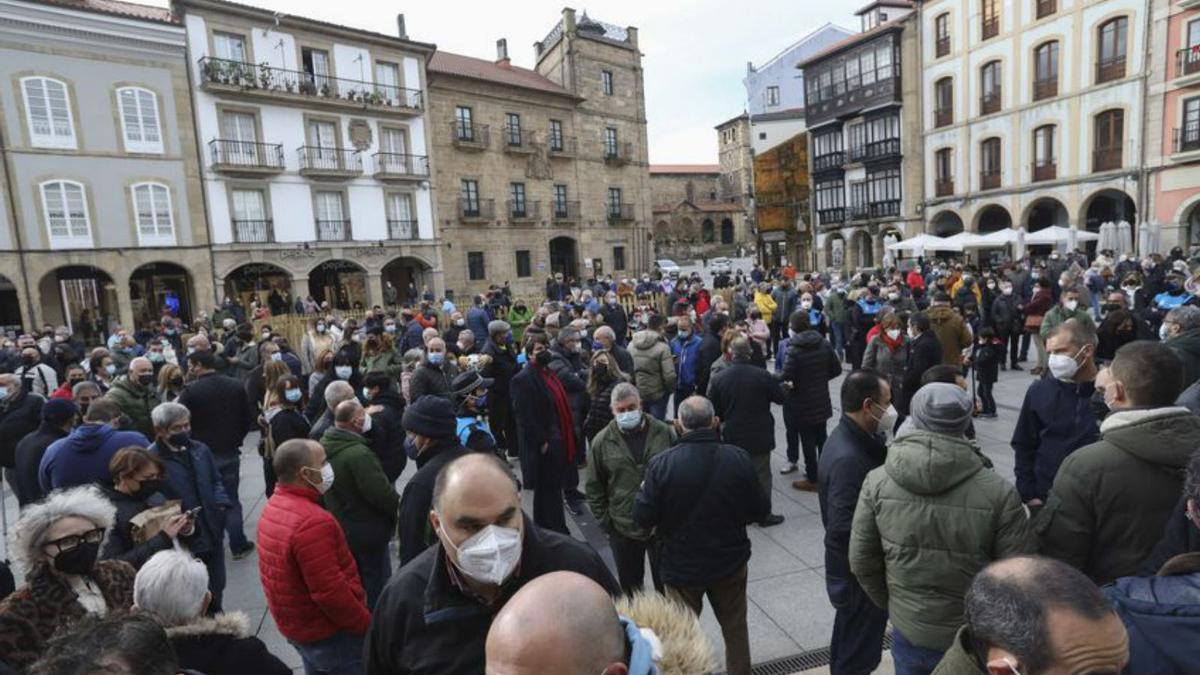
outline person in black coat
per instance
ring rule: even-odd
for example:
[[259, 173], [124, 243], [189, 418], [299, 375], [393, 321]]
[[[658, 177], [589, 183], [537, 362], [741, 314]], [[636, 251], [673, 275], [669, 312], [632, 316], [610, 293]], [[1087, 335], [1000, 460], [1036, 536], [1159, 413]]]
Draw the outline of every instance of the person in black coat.
[[265, 427], [260, 442], [260, 454], [262, 458], [265, 484], [265, 493], [268, 498], [272, 495], [277, 481], [273, 466], [274, 451], [286, 441], [297, 438], [308, 438], [312, 430], [310, 423], [300, 410], [303, 396], [303, 388], [301, 382], [297, 377], [289, 375], [280, 378], [276, 382], [271, 403], [260, 419], [260, 426]]
[[991, 303], [988, 315], [988, 321], [995, 331], [997, 337], [1007, 346], [1009, 367], [1013, 370], [1022, 370], [1018, 364], [1020, 341], [1023, 330], [1023, 316], [1019, 297], [1015, 293], [1012, 282], [1003, 279], [1000, 283], [1000, 292]]
[[730, 320], [726, 315], [718, 314], [711, 319], [703, 335], [697, 352], [696, 371], [696, 392], [704, 393], [708, 391], [712, 365], [722, 357], [722, 338]]
[[11, 374], [0, 374], [0, 414], [0, 466], [4, 467], [5, 479], [15, 490], [16, 480], [14, 474], [16, 447], [20, 440], [41, 426], [41, 410], [46, 400], [41, 396], [24, 390], [18, 377]]
[[902, 418], [908, 415], [910, 402], [913, 394], [920, 388], [921, 377], [928, 369], [940, 364], [943, 356], [942, 348], [936, 334], [932, 329], [928, 316], [923, 312], [918, 312], [909, 317], [909, 333], [911, 338], [904, 377], [902, 383], [902, 391], [894, 395], [895, 407]]
[[339, 348], [327, 373], [318, 383], [311, 396], [304, 412], [306, 417], [310, 420], [315, 420], [322, 416], [326, 409], [325, 390], [332, 381], [341, 380], [348, 382], [357, 397], [361, 391], [362, 383], [359, 367], [360, 360], [355, 355], [354, 351], [345, 346]]
[[520, 369], [516, 359], [517, 351], [513, 346], [511, 327], [506, 321], [494, 320], [488, 326], [488, 338], [481, 350], [482, 354], [489, 357], [489, 361], [481, 370], [482, 377], [492, 380], [492, 385], [489, 389], [489, 403], [488, 408], [489, 426], [499, 448], [512, 457], [517, 455], [518, 444], [516, 422], [510, 397], [510, 390], [512, 379]]
[[73, 427], [78, 410], [73, 402], [60, 399], [52, 399], [43, 405], [41, 413], [42, 424], [34, 431], [28, 434], [17, 443], [15, 451], [15, 473], [16, 483], [14, 488], [20, 508], [39, 500], [45, 496], [45, 491], [41, 488], [38, 472], [41, 461], [48, 447], [56, 441], [68, 435]]
[[788, 466], [780, 472], [785, 474], [796, 471], [799, 458], [798, 445], [802, 445], [805, 464], [805, 479], [793, 481], [793, 488], [811, 492], [816, 491], [818, 459], [826, 438], [827, 420], [833, 415], [828, 383], [842, 374], [841, 365], [831, 345], [811, 325], [807, 310], [793, 313], [789, 321], [789, 335], [783, 370], [777, 377], [790, 385], [783, 409], [786, 432]]
[[[770, 373], [751, 364], [751, 347], [749, 338], [739, 336], [729, 343], [733, 363], [717, 374], [708, 393], [717, 416], [721, 421], [721, 431], [724, 442], [740, 447], [749, 453], [760, 481], [761, 489], [770, 505], [772, 488], [770, 461], [771, 452], [775, 447], [775, 421], [771, 411], [771, 403], [781, 404], [785, 403], [786, 395], [779, 381]], [[760, 524], [766, 527], [783, 522], [783, 516], [771, 513]]]
[[371, 430], [366, 436], [372, 451], [376, 454], [389, 481], [395, 482], [404, 471], [408, 460], [404, 450], [405, 436], [402, 419], [405, 409], [405, 402], [397, 390], [393, 379], [385, 372], [378, 371], [365, 374], [363, 392], [367, 400], [372, 419]]
[[402, 420], [404, 432], [412, 435], [412, 444], [418, 469], [406, 485], [401, 497], [397, 522], [397, 534], [400, 562], [402, 566], [414, 559], [433, 543], [436, 537], [429, 529], [428, 518], [433, 499], [434, 486], [439, 473], [448, 463], [470, 452], [459, 443], [456, 432], [456, 417], [451, 403], [442, 397], [426, 396], [415, 401], [405, 409]]
[[887, 451], [884, 434], [891, 421], [888, 417], [891, 395], [888, 379], [876, 371], [860, 370], [851, 372], [843, 381], [840, 394], [842, 417], [825, 444], [819, 463], [819, 506], [825, 532], [824, 539], [826, 589], [835, 613], [830, 660], [832, 673], [870, 673], [879, 666], [888, 615], [886, 610], [875, 605], [860, 586], [850, 569], [848, 554], [853, 517], [866, 474], [884, 463]]
[[600, 309], [600, 314], [605, 324], [612, 329], [615, 335], [616, 344], [624, 346], [628, 338], [628, 318], [625, 310], [619, 303], [615, 293], [610, 292], [606, 295], [604, 304]]
[[104, 544], [100, 558], [121, 560], [139, 569], [157, 552], [172, 548], [176, 537], [182, 533], [191, 535], [190, 519], [181, 512], [165, 521], [159, 533], [139, 543], [133, 530], [132, 519], [145, 510], [163, 505], [167, 501], [161, 493], [164, 466], [161, 460], [149, 450], [136, 447], [122, 448], [110, 461], [109, 466], [113, 484], [100, 486], [105, 496], [117, 508], [114, 526]]

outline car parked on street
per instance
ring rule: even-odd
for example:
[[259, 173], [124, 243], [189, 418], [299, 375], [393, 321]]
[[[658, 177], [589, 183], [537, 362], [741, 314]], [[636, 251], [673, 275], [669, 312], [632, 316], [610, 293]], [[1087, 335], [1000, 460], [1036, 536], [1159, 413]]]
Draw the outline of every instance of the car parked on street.
[[654, 262], [656, 267], [663, 275], [668, 275], [672, 277], [676, 277], [680, 275], [681, 271], [680, 267], [673, 261], [669, 259], [660, 259]]

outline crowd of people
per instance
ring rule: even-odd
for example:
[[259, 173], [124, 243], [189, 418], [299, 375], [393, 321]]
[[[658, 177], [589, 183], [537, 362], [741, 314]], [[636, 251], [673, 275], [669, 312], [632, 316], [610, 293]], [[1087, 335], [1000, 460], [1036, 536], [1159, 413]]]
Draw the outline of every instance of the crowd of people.
[[[831, 673], [868, 673], [879, 665], [888, 623], [896, 673], [1015, 673], [1091, 672], [1187, 673], [1195, 639], [1162, 639], [1194, 629], [1200, 541], [1200, 308], [1192, 273], [1200, 264], [1179, 251], [1137, 259], [1074, 251], [992, 266], [941, 258], [849, 275], [800, 272], [790, 266], [702, 275], [547, 279], [544, 298], [516, 298], [506, 283], [470, 299], [468, 307], [411, 293], [351, 317], [298, 303], [308, 322], [298, 345], [270, 326], [280, 302], [243, 308], [229, 300], [186, 325], [169, 305], [151, 327], [78, 337], [64, 326], [0, 339], [0, 466], [21, 507], [11, 549], [24, 582], [0, 604], [0, 672], [74, 673], [85, 644], [100, 658], [161, 669], [113, 672], [286, 673], [239, 612], [225, 610], [226, 547], [235, 561], [255, 555], [271, 617], [310, 673], [540, 673], [678, 673], [707, 673], [717, 666], [697, 624], [706, 597], [722, 629], [727, 673], [745, 675], [752, 670], [746, 599], [751, 526], [772, 527], [784, 521], [771, 502], [776, 405], [783, 416], [785, 461], [776, 469], [818, 499], [823, 523], [827, 590], [836, 615], [831, 643]], [[1016, 475], [998, 474], [975, 440], [975, 422], [998, 415], [994, 391], [1001, 369], [1032, 372], [1012, 438]], [[245, 532], [240, 473], [248, 441], [261, 458], [266, 500], [253, 539]], [[604, 533], [615, 567], [568, 529], [568, 517], [589, 514]], [[841, 377], [836, 425], [830, 383]], [[532, 491], [532, 510], [522, 510], [521, 491]]]

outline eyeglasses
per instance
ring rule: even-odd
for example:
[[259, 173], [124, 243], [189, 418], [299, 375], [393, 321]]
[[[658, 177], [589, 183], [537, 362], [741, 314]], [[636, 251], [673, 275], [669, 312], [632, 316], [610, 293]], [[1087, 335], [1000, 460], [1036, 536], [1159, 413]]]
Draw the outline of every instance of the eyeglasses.
[[77, 535], [69, 535], [46, 543], [45, 546], [50, 547], [54, 547], [58, 553], [71, 550], [83, 543], [99, 544], [103, 539], [106, 531], [105, 528], [97, 528]]

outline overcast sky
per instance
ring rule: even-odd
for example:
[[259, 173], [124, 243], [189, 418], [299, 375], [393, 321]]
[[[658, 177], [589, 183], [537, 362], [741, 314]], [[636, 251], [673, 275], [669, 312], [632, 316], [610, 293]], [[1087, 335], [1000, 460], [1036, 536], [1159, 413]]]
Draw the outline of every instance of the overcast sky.
[[[590, 17], [621, 26], [637, 26], [643, 55], [651, 163], [717, 163], [716, 125], [745, 110], [745, 91], [742, 83], [747, 60], [759, 65], [799, 38], [830, 21], [856, 30], [858, 21], [852, 13], [867, 0], [756, 0], [737, 2], [726, 0], [606, 0], [593, 6], [574, 4], [578, 13], [587, 10]], [[518, 0], [507, 2], [468, 0], [427, 0], [395, 3], [376, 0], [240, 0], [246, 3], [393, 35], [396, 29], [395, 13], [404, 12], [410, 38], [437, 44], [440, 49], [482, 58], [495, 59], [495, 40], [506, 37], [513, 64], [531, 69], [534, 65], [533, 43], [543, 38], [560, 16], [564, 0]], [[167, 0], [141, 0], [164, 6]]]

